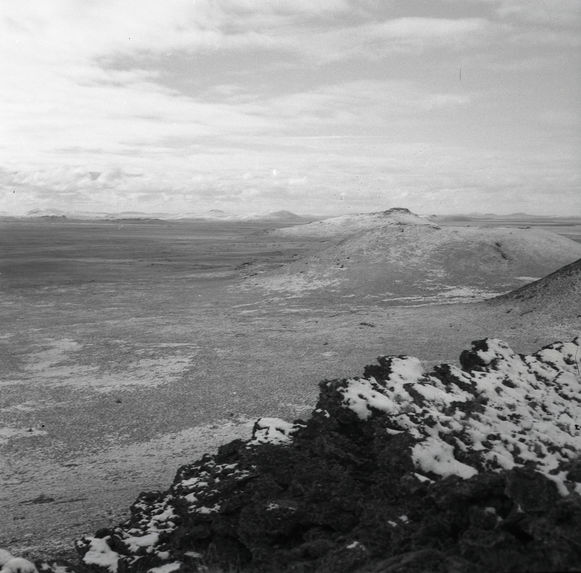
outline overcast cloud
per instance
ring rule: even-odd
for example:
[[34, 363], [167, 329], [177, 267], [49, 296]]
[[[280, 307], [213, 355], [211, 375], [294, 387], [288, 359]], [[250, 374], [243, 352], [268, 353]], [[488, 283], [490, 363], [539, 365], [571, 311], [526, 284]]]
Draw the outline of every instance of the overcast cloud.
[[581, 214], [581, 3], [576, 0], [157, 0], [2, 0], [0, 10], [0, 212], [24, 213], [31, 209], [197, 213], [216, 208], [243, 213], [288, 209], [301, 213], [334, 213], [404, 206], [423, 213], [477, 211]]

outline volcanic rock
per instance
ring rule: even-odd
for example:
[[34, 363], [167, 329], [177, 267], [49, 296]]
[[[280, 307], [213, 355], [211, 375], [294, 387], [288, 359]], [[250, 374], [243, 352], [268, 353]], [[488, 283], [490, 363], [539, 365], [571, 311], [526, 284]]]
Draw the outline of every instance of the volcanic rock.
[[344, 573], [459, 572], [574, 571], [581, 566], [581, 379], [579, 372], [581, 340], [555, 343], [529, 355], [520, 355], [495, 338], [477, 341], [460, 356], [461, 367], [444, 363], [425, 373], [418, 359], [406, 356], [382, 357], [359, 377], [321, 382], [317, 406], [308, 420], [291, 423], [266, 417], [257, 422], [251, 441], [235, 441], [193, 463], [181, 467], [168, 491], [141, 494], [131, 509], [131, 517], [120, 525], [83, 538], [77, 543], [85, 571], [118, 573], [203, 571], [207, 564], [250, 571]]

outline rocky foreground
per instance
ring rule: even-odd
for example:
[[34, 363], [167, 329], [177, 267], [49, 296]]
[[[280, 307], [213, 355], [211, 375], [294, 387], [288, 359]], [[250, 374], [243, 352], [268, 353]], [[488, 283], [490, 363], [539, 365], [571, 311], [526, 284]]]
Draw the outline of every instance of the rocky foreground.
[[476, 341], [460, 357], [461, 368], [446, 363], [425, 374], [418, 359], [405, 356], [379, 358], [379, 364], [366, 367], [363, 377], [321, 382], [319, 399], [310, 419], [292, 424], [276, 419], [260, 418], [249, 442], [235, 441], [191, 464], [181, 467], [168, 491], [141, 494], [131, 509], [131, 517], [123, 524], [77, 541], [81, 565], [36, 564], [41, 571], [147, 572], [164, 573], [209, 571], [325, 572], [329, 573], [581, 571], [581, 339], [552, 344], [531, 355], [518, 355], [499, 339]]

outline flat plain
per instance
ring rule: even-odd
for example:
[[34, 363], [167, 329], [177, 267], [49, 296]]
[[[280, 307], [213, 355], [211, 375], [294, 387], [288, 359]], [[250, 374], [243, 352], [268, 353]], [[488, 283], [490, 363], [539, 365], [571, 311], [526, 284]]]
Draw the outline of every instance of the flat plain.
[[[581, 331], [581, 309], [575, 300], [562, 314], [512, 312], [505, 305], [467, 304], [395, 305], [358, 297], [329, 298], [248, 288], [255, 278], [319, 251], [330, 243], [326, 238], [278, 236], [266, 231], [273, 223], [138, 220], [130, 221], [76, 221], [56, 219], [0, 220], [0, 539], [0, 546], [35, 556], [69, 550], [74, 537], [120, 521], [139, 492], [166, 487], [177, 467], [234, 438], [249, 436], [253, 421], [259, 416], [306, 417], [317, 397], [319, 380], [356, 375], [380, 354], [417, 355], [427, 367], [441, 361], [454, 361], [471, 340], [491, 336], [501, 338], [522, 353], [559, 339], [569, 339]], [[523, 219], [470, 221], [475, 226], [539, 226], [581, 242], [580, 220]], [[438, 222], [464, 226], [467, 221]]]

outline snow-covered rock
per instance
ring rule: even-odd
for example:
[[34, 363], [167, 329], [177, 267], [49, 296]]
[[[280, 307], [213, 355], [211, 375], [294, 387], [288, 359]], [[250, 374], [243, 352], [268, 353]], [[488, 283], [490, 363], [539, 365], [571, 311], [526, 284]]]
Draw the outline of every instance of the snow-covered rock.
[[1, 548], [0, 549], [0, 568], [3, 567], [6, 562], [13, 558], [12, 554], [8, 552], [8, 551]]
[[301, 424], [293, 424], [281, 419], [264, 417], [257, 420], [254, 425], [253, 432], [249, 445], [265, 444], [266, 443], [281, 445], [282, 444], [291, 444], [293, 435], [300, 429]]
[[393, 357], [380, 359], [382, 370], [377, 378], [351, 379], [339, 384], [331, 382], [332, 390], [342, 397], [341, 404], [365, 421], [375, 412], [386, 414], [386, 427], [390, 433], [405, 432], [416, 440], [411, 456], [418, 472], [425, 472], [429, 477], [455, 475], [467, 479], [483, 471], [509, 470], [518, 467], [531, 467], [556, 483], [563, 495], [575, 489], [581, 494], [581, 483], [568, 478], [566, 467], [581, 453], [581, 384], [579, 379], [580, 341], [578, 337], [573, 342], [555, 344], [529, 356], [519, 356], [500, 340], [491, 339], [475, 343], [472, 350], [462, 354], [461, 362], [472, 369], [463, 369], [450, 365], [438, 366], [432, 374], [423, 373], [417, 358]]
[[207, 557], [227, 568], [235, 564], [271, 571], [313, 571], [328, 573], [452, 570], [462, 573], [491, 571], [574, 570], [581, 560], [581, 427], [581, 340], [558, 342], [529, 355], [519, 355], [498, 339], [476, 341], [460, 357], [461, 367], [445, 363], [425, 373], [418, 359], [405, 356], [381, 357], [378, 364], [366, 367], [363, 377], [322, 382], [318, 403], [308, 421], [291, 424], [271, 417], [258, 420], [251, 441], [237, 440], [220, 448], [217, 454], [181, 467], [168, 491], [142, 494], [133, 505], [129, 521], [78, 541], [85, 570], [112, 573], [202, 571]]
[[7, 550], [0, 549], [0, 573], [38, 573], [36, 566], [29, 560], [19, 557], [13, 557]]

